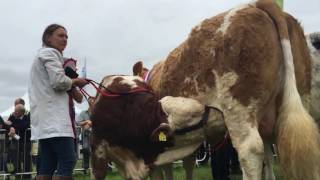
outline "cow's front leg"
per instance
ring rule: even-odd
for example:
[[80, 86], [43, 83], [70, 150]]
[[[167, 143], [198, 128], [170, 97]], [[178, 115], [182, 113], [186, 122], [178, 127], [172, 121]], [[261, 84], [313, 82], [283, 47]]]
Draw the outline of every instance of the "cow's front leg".
[[191, 154], [193, 155], [188, 156], [183, 159], [183, 166], [185, 170], [186, 178], [186, 180], [193, 180], [193, 170], [195, 163], [196, 159], [195, 154]]
[[108, 159], [107, 159], [105, 150], [103, 146], [103, 145], [96, 145], [92, 146], [92, 152], [91, 159], [92, 169], [91, 180], [104, 180], [105, 176], [106, 178], [107, 173]]
[[261, 180], [262, 176], [262, 167], [264, 155], [264, 150], [263, 143], [262, 139], [259, 134], [257, 124], [258, 124], [254, 113], [248, 113], [242, 112], [238, 114], [234, 113], [230, 113], [226, 114], [226, 119], [225, 117], [226, 124], [228, 128], [232, 142], [237, 151], [239, 156], [239, 160], [242, 168], [243, 176], [243, 180]]

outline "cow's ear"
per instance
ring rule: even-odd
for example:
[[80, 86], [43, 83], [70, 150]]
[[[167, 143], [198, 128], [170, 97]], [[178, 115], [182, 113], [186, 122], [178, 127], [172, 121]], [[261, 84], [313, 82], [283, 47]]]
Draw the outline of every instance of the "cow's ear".
[[143, 65], [142, 61], [139, 61], [135, 63], [133, 67], [133, 75], [136, 76], [141, 74], [143, 69]]
[[173, 131], [170, 126], [170, 125], [165, 123], [161, 123], [158, 128], [155, 129], [152, 133], [150, 137], [151, 141], [156, 142], [161, 142], [165, 144], [172, 144], [173, 142]]

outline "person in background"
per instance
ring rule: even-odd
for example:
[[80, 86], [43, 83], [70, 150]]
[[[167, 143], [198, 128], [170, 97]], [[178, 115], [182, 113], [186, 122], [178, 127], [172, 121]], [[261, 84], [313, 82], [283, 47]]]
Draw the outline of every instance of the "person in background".
[[91, 112], [95, 98], [93, 97], [89, 97], [88, 100], [88, 109], [81, 112], [78, 117], [77, 122], [78, 125], [81, 126], [82, 130], [81, 138], [82, 142], [82, 149], [81, 151], [83, 155], [83, 167], [86, 174], [86, 171], [89, 167], [90, 152], [91, 153], [90, 145], [91, 131], [92, 123], [90, 119]]
[[5, 124], [3, 119], [0, 115], [0, 172], [4, 171], [5, 169], [4, 167], [6, 163], [5, 160], [5, 150], [6, 144], [5, 146], [6, 140], [6, 135]]
[[[25, 102], [24, 99], [20, 98], [17, 98], [16, 100], [15, 98], [14, 105], [15, 106], [19, 104], [21, 104], [25, 106]], [[25, 112], [28, 113], [28, 111]]]
[[[12, 114], [8, 119], [8, 124], [7, 128], [9, 139], [12, 139], [11, 140], [8, 152], [8, 161], [10, 160], [13, 164], [14, 168], [13, 173], [20, 172], [31, 172], [31, 158], [30, 154], [31, 150], [30, 131], [27, 130], [30, 126], [30, 117], [26, 112], [24, 105], [22, 104], [17, 103]], [[24, 179], [28, 179], [32, 178], [30, 174], [26, 175], [22, 175]]]
[[241, 174], [240, 165], [238, 160], [238, 156], [236, 150], [233, 148], [230, 137], [226, 137], [225, 142], [223, 145], [219, 144], [219, 146], [213, 147], [211, 154], [211, 169], [212, 175], [214, 180], [230, 180], [229, 175], [232, 174]]
[[50, 24], [44, 31], [42, 38], [43, 47], [38, 51], [31, 68], [28, 89], [30, 103], [31, 123], [31, 140], [39, 140], [39, 144], [41, 160], [39, 171], [36, 180], [71, 180], [76, 161], [76, 156], [74, 142], [75, 134], [74, 109], [70, 108], [69, 95], [77, 102], [81, 102], [83, 97], [78, 88], [81, 88], [87, 84], [87, 80], [80, 78], [76, 78], [72, 79], [65, 74], [63, 66], [64, 63], [63, 52], [67, 44], [68, 35], [65, 27], [57, 24]]

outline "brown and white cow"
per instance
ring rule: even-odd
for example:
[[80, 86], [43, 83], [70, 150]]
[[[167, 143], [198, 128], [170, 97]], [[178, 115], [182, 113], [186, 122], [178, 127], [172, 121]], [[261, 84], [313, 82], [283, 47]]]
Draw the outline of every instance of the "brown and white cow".
[[[303, 91], [301, 95], [304, 97], [304, 104], [313, 118], [315, 119], [319, 128], [320, 120], [320, 61], [320, 32], [315, 32], [310, 34], [306, 35], [307, 44], [309, 49], [309, 52], [312, 58], [311, 69], [311, 80], [307, 84], [312, 87], [307, 91]], [[275, 180], [275, 176], [273, 170], [273, 159], [274, 161], [273, 153], [271, 149], [271, 143], [273, 143], [269, 141], [264, 143], [265, 149], [264, 174], [264, 179], [269, 180]], [[187, 161], [183, 161], [184, 166], [187, 174], [186, 175], [187, 179], [192, 179], [192, 173], [195, 160], [193, 156], [187, 158]], [[133, 67], [133, 74], [141, 77], [146, 80], [145, 76], [141, 76], [143, 69], [143, 62], [139, 60]], [[166, 165], [164, 167], [167, 174], [172, 174], [172, 166]], [[299, 63], [295, 63], [294, 66], [299, 66]], [[298, 90], [301, 85], [302, 83], [298, 84]], [[157, 174], [156, 179], [160, 176], [162, 175]], [[165, 178], [172, 179], [171, 176]], [[297, 76], [301, 76], [301, 74], [297, 74]], [[297, 69], [299, 67], [294, 67]], [[303, 76], [306, 74], [302, 74]]]
[[[108, 161], [114, 162], [123, 176], [127, 179], [143, 179], [154, 167], [172, 162], [187, 156], [194, 152], [205, 139], [212, 138], [217, 138], [217, 135], [223, 136], [226, 129], [223, 120], [222, 113], [214, 108], [206, 107], [196, 100], [189, 98], [166, 96], [160, 100], [139, 76], [133, 76], [115, 75], [105, 77], [102, 82], [104, 94], [99, 94], [95, 103], [92, 114], [93, 129], [92, 164], [94, 179], [104, 179], [106, 174], [105, 165]], [[161, 129], [157, 134], [159, 127], [165, 127], [170, 126], [169, 131], [175, 134], [166, 133], [164, 137], [160, 133], [168, 128]], [[175, 138], [170, 140], [170, 136]], [[164, 140], [159, 140], [159, 138], [164, 138]]]
[[[153, 67], [150, 74], [149, 83], [157, 95], [163, 97], [168, 95], [189, 97], [197, 100], [200, 104], [214, 107], [220, 110], [209, 113], [217, 115], [210, 120], [218, 123], [218, 125], [205, 132], [205, 137], [217, 138], [218, 130], [225, 123], [230, 134], [232, 142], [239, 154], [239, 158], [243, 172], [243, 179], [261, 179], [262, 169], [262, 164], [264, 157], [264, 145], [276, 139], [281, 166], [287, 176], [291, 179], [319, 179], [320, 157], [319, 133], [316, 124], [304, 108], [299, 93], [303, 95], [303, 101], [310, 100], [311, 78], [311, 60], [302, 28], [292, 16], [282, 13], [272, 0], [259, 0], [250, 4], [241, 6], [206, 20], [193, 29], [187, 40], [169, 54], [167, 58]], [[102, 162], [107, 156], [117, 163], [124, 172], [127, 179], [142, 179], [153, 165], [159, 165], [185, 156], [193, 150], [197, 144], [192, 141], [187, 141], [179, 150], [179, 154], [175, 151], [167, 151], [165, 146], [153, 151], [140, 152], [134, 147], [125, 144], [132, 140], [117, 142], [101, 134], [120, 127], [119, 131], [123, 130], [121, 126], [112, 126], [112, 129], [102, 126], [104, 121], [96, 116], [92, 122], [99, 122], [93, 129], [97, 128], [101, 132], [96, 134], [96, 145], [93, 150], [96, 155], [96, 162]], [[136, 109], [129, 109], [127, 105], [123, 105], [112, 111], [102, 107], [98, 99], [96, 108], [103, 114], [132, 114]], [[103, 82], [104, 86], [108, 87], [116, 82], [107, 77]], [[123, 121], [115, 116], [115, 121], [113, 125], [120, 125]], [[169, 117], [171, 112], [175, 115], [175, 111], [166, 111], [165, 102], [162, 107]], [[157, 113], [138, 111], [144, 116]], [[199, 138], [202, 132], [191, 131]], [[129, 131], [140, 130], [136, 128], [141, 126], [130, 127]], [[183, 106], [184, 104], [175, 103], [172, 107]], [[99, 173], [94, 172], [95, 177], [100, 179]], [[152, 152], [148, 158], [142, 155]], [[98, 94], [100, 101], [106, 101], [102, 97]], [[133, 101], [128, 105], [134, 105]], [[155, 119], [160, 118], [154, 115]], [[183, 136], [187, 138], [193, 136]]]

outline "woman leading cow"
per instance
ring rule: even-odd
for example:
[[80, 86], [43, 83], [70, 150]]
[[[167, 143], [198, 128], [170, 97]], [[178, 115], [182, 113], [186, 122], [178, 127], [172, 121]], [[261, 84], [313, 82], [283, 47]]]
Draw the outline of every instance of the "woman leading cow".
[[87, 84], [87, 80], [80, 78], [76, 78], [72, 79], [67, 76], [63, 68], [64, 59], [63, 52], [67, 44], [68, 38], [66, 28], [57, 24], [50, 24], [45, 30], [42, 37], [43, 46], [38, 52], [31, 67], [30, 76], [30, 81], [28, 86], [28, 90], [30, 102], [31, 124], [31, 140], [39, 140], [41, 163], [37, 178], [39, 180], [65, 180], [72, 179], [72, 174], [76, 161], [74, 141], [75, 135], [73, 109], [69, 105], [69, 95], [78, 102], [82, 102], [82, 96], [76, 87], [82, 87]]

